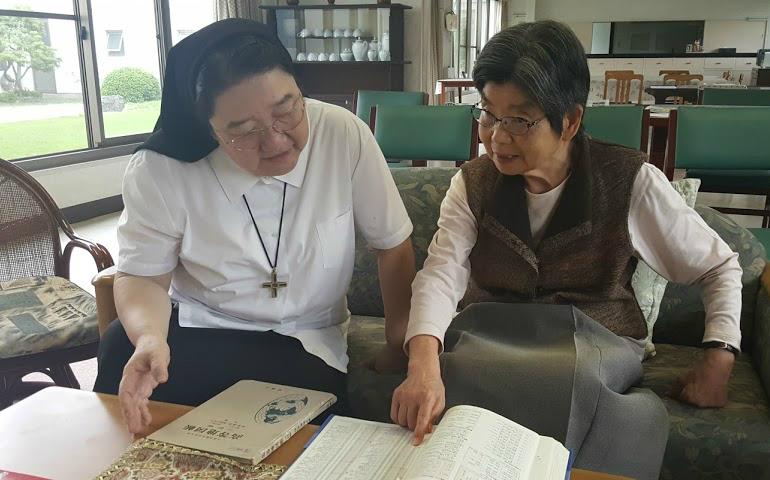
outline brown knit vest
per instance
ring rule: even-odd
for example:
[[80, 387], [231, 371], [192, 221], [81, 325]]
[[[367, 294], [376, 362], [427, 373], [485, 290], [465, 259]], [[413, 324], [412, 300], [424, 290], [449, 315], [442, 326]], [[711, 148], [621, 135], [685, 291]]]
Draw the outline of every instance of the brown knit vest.
[[587, 138], [577, 141], [572, 170], [554, 214], [539, 245], [533, 249], [529, 223], [524, 180], [522, 176], [501, 175], [490, 158], [483, 156], [462, 166], [469, 204], [478, 224], [478, 239], [470, 255], [471, 275], [465, 296], [460, 304], [461, 308], [473, 303], [486, 302], [572, 304], [617, 335], [643, 339], [647, 333], [647, 327], [631, 287], [631, 278], [637, 263], [628, 232], [629, 208], [634, 181], [645, 159], [640, 151]]

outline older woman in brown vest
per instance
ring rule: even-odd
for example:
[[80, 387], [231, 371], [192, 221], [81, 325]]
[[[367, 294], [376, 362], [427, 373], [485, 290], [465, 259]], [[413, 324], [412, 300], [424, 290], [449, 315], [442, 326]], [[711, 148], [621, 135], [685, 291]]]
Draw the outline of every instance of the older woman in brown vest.
[[412, 310], [404, 347], [410, 355], [408, 378], [393, 394], [392, 420], [415, 431], [415, 443], [419, 443], [444, 408], [461, 402], [484, 406], [562, 441], [576, 453], [576, 466], [642, 478], [657, 478], [668, 434], [668, 417], [662, 402], [649, 390], [636, 388], [643, 376], [641, 364], [648, 329], [630, 285], [639, 258], [670, 281], [700, 285], [706, 307], [705, 356], [675, 385], [673, 393], [680, 401], [702, 407], [720, 407], [726, 403], [728, 382], [740, 340], [741, 272], [736, 255], [677, 194], [659, 170], [647, 163], [644, 153], [587, 137], [581, 124], [591, 81], [584, 51], [571, 29], [557, 22], [543, 21], [515, 26], [496, 35], [481, 51], [472, 75], [482, 100], [473, 110], [487, 154], [466, 164], [452, 180], [425, 266], [413, 284]]

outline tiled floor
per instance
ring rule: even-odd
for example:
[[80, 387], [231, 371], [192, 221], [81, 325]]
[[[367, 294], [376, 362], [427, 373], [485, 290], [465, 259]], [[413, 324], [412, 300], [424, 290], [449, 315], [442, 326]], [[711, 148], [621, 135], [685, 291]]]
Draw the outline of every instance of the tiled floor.
[[[118, 213], [96, 218], [73, 226], [79, 236], [101, 244], [107, 247], [115, 261], [117, 257], [118, 247], [116, 233], [116, 228], [119, 215]], [[93, 288], [90, 282], [97, 270], [90, 256], [84, 251], [77, 249], [73, 255], [71, 266], [71, 280], [93, 294]], [[698, 202], [710, 206], [723, 206], [757, 208], [762, 208], [764, 200], [763, 198], [743, 195], [730, 195], [703, 193], [698, 196]], [[73, 364], [72, 367], [84, 390], [91, 390], [96, 376], [96, 360], [93, 359]], [[732, 216], [738, 223], [747, 227], [761, 227], [761, 221], [756, 217]], [[47, 379], [41, 374], [32, 374], [26, 379]], [[66, 237], [62, 237], [62, 241], [66, 242]]]

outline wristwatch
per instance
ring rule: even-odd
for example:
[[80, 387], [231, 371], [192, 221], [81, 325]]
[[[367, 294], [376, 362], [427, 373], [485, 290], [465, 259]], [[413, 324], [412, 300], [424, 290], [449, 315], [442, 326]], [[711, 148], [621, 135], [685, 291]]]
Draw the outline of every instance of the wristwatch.
[[710, 341], [708, 342], [703, 342], [700, 346], [704, 349], [718, 348], [726, 350], [732, 353], [737, 356], [739, 352], [738, 349], [732, 346], [725, 342], [717, 341]]

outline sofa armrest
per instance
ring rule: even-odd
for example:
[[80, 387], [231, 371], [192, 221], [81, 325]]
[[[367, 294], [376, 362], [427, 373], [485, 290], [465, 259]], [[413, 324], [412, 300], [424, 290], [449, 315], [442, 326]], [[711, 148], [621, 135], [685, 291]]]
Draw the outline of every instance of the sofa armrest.
[[770, 264], [766, 265], [761, 278], [761, 287], [758, 296], [755, 322], [752, 342], [753, 350], [752, 352], [754, 363], [766, 392], [770, 397]]
[[95, 294], [97, 306], [98, 324], [100, 338], [111, 322], [117, 318], [117, 314], [113, 294], [113, 290], [114, 278], [117, 271], [117, 267], [113, 266], [100, 271], [92, 280], [92, 284], [95, 288]]

